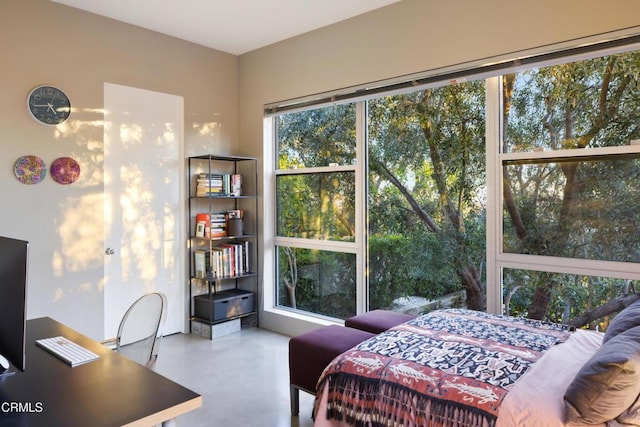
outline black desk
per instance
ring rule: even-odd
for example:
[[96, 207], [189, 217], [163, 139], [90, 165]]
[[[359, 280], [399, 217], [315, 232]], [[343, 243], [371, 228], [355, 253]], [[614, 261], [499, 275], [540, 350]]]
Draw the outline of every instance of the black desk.
[[[49, 318], [40, 318], [27, 321], [26, 371], [0, 379], [0, 426], [44, 426], [48, 427], [97, 426], [149, 426], [170, 420], [202, 405], [202, 396], [120, 355], [97, 342]], [[35, 339], [63, 336], [100, 355], [98, 360], [72, 368], [64, 362], [35, 345]]]

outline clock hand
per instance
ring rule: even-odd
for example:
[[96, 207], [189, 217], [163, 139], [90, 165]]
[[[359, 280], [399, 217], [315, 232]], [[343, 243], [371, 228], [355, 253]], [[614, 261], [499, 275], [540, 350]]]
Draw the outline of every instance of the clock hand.
[[47, 103], [48, 109], [49, 109], [55, 114], [57, 114], [57, 111], [54, 109], [52, 104], [51, 103]]

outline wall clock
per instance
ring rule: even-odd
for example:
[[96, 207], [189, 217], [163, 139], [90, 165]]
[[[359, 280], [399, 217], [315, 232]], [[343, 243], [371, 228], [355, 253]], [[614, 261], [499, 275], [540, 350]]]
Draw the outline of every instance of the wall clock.
[[55, 87], [46, 85], [42, 85], [35, 88], [29, 93], [27, 101], [28, 110], [35, 119], [42, 123], [49, 125], [57, 125], [62, 123], [69, 117], [71, 110], [71, 105], [68, 96], [61, 90]]

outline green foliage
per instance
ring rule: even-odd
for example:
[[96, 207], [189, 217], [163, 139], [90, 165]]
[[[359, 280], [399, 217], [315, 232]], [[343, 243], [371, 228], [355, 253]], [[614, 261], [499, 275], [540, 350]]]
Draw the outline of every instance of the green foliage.
[[[485, 203], [484, 84], [480, 80], [373, 100], [368, 104], [369, 120], [368, 138], [369, 166], [369, 282], [370, 308], [387, 307], [392, 300], [400, 296], [414, 295], [432, 299], [466, 287], [462, 279], [462, 271], [471, 268], [481, 271], [485, 256]], [[380, 242], [393, 243], [389, 248]]]
[[[505, 301], [507, 301], [507, 294], [515, 286], [519, 287], [510, 300], [508, 314], [519, 317], [526, 317], [533, 292], [536, 286], [550, 281], [554, 283], [550, 307], [545, 320], [561, 323], [566, 323], [571, 319], [585, 312], [598, 307], [623, 294], [626, 286], [625, 280], [590, 276], [519, 270], [506, 270], [504, 274], [505, 292]], [[602, 331], [606, 330], [610, 316], [606, 317], [589, 326], [593, 329], [597, 328]]]
[[[415, 295], [433, 299], [459, 289], [473, 290], [470, 275], [484, 288], [484, 270], [486, 229], [485, 92], [484, 81], [473, 81], [367, 101], [367, 177], [368, 271], [370, 308], [388, 308], [397, 297]], [[640, 157], [631, 155], [613, 158], [513, 163], [504, 166], [515, 209], [504, 213], [504, 245], [505, 252], [640, 263]], [[640, 137], [640, 52], [623, 54], [521, 72], [503, 77], [505, 83], [513, 82], [513, 94], [505, 93], [503, 149], [508, 152], [620, 146]], [[355, 176], [351, 173], [310, 176], [294, 174], [278, 177], [278, 232], [279, 236], [333, 240], [352, 240], [355, 235]], [[355, 164], [355, 104], [347, 104], [279, 116], [277, 129], [279, 168], [286, 169]], [[546, 315], [549, 320], [564, 321], [620, 294], [620, 280], [512, 269], [504, 272], [505, 294], [512, 315], [527, 316], [534, 294], [545, 288], [551, 293]], [[355, 268], [336, 251], [314, 256], [296, 249], [296, 261], [300, 274], [296, 284], [298, 309], [341, 317], [353, 310], [355, 298]], [[289, 263], [279, 260], [281, 274], [288, 271]], [[322, 280], [315, 274], [313, 265], [321, 266]], [[280, 281], [280, 304], [287, 303]]]
[[369, 259], [370, 309], [388, 309], [393, 307], [393, 301], [398, 298], [406, 296], [421, 296], [425, 298], [432, 299], [457, 291], [461, 288], [460, 282], [456, 274], [455, 264], [442, 261], [450, 258], [452, 254], [447, 253], [448, 246], [442, 244], [438, 236], [432, 233], [423, 233], [411, 236], [397, 235], [372, 235], [369, 240]]
[[343, 319], [355, 315], [355, 283], [356, 277], [355, 256], [352, 254], [296, 248], [291, 248], [289, 254], [281, 246], [278, 250], [278, 265], [279, 269], [278, 286], [278, 302], [280, 306], [291, 307], [292, 302], [285, 286], [285, 278], [291, 277], [291, 269], [290, 256], [296, 260], [293, 264], [297, 267], [297, 279], [295, 290], [297, 304], [296, 309]]
[[277, 134], [279, 169], [283, 169], [327, 166], [331, 163], [346, 164], [353, 164], [355, 160], [355, 104], [345, 104], [335, 106], [302, 111], [295, 113], [281, 115], [277, 119]]

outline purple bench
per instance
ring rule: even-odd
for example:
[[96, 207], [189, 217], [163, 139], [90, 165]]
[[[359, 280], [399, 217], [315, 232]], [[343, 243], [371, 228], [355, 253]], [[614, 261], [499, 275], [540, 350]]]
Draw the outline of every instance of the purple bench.
[[378, 334], [400, 324], [411, 320], [415, 318], [415, 316], [398, 312], [383, 310], [375, 310], [349, 318], [345, 320], [345, 326], [348, 327], [358, 329], [376, 334]]
[[329, 325], [297, 336], [290, 339], [289, 344], [290, 399], [292, 415], [297, 416], [299, 412], [299, 389], [315, 395], [316, 384], [322, 372], [336, 356], [352, 348], [375, 335], [375, 334], [357, 329], [335, 325]]

